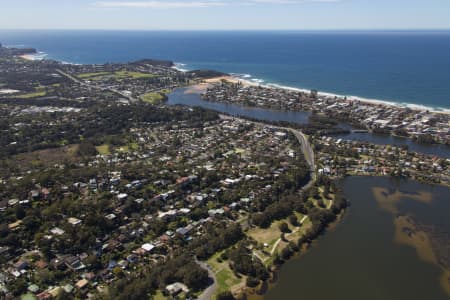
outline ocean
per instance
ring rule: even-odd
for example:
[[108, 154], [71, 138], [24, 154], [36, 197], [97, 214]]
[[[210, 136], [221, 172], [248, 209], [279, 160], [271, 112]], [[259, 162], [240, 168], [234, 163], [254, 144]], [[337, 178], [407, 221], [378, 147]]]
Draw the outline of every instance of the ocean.
[[424, 107], [436, 110], [450, 110], [450, 31], [339, 31], [334, 32], [316, 31], [239, 31], [235, 32], [223, 31], [68, 31], [59, 30], [10, 31], [0, 30], [0, 43], [6, 46], [27, 47], [37, 48], [45, 57], [71, 63], [92, 63], [125, 62], [146, 58], [165, 59], [175, 61], [178, 67], [186, 70], [201, 69], [212, 69], [238, 75], [245, 79], [264, 84], [304, 89], [314, 89], [328, 93], [394, 102], [398, 104]]

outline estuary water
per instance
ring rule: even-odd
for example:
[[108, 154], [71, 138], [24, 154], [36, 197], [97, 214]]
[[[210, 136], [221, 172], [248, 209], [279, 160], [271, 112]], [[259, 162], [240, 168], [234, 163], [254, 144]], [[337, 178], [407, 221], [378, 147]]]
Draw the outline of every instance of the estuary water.
[[[450, 299], [450, 247], [450, 219], [448, 215], [450, 208], [450, 189], [444, 187], [421, 184], [411, 181], [377, 177], [349, 177], [343, 181], [344, 191], [351, 205], [343, 219], [336, 228], [319, 239], [311, 250], [285, 264], [280, 271], [277, 283], [272, 287], [264, 298], [268, 300], [289, 299], [307, 299], [322, 300], [336, 299], [397, 300], [401, 299], [416, 300], [430, 299], [437, 300]], [[262, 120], [293, 122], [303, 124], [307, 122], [309, 114], [304, 112], [287, 112], [256, 108], [249, 108], [231, 104], [209, 102], [202, 100], [199, 94], [190, 92], [190, 89], [180, 88], [169, 95], [168, 105], [178, 104], [203, 107], [237, 116], [245, 116]], [[373, 143], [407, 145], [415, 151], [449, 157], [450, 153], [448, 146], [430, 145], [420, 145], [406, 139], [368, 134], [348, 134], [340, 137], [351, 139], [369, 141]]]
[[[335, 299], [358, 300], [400, 300], [449, 299], [444, 290], [443, 281], [449, 280], [442, 267], [433, 262], [428, 261], [430, 257], [420, 257], [415, 247], [406, 243], [401, 239], [410, 239], [419, 233], [405, 231], [405, 226], [395, 221], [403, 215], [412, 217], [414, 221], [441, 233], [446, 238], [440, 246], [448, 253], [448, 240], [450, 232], [450, 220], [447, 215], [450, 210], [450, 189], [443, 187], [434, 187], [410, 181], [397, 181], [387, 178], [351, 177], [344, 180], [343, 184], [344, 192], [352, 204], [343, 219], [335, 228], [320, 238], [316, 244], [306, 253], [291, 260], [281, 268], [278, 281], [265, 297], [266, 300], [290, 299], [305, 299], [324, 300]], [[420, 251], [425, 252], [431, 250], [422, 245], [418, 245]], [[385, 207], [395, 208], [395, 212]], [[382, 202], [389, 199], [390, 203]], [[399, 231], [402, 236], [397, 236]], [[382, 195], [388, 195], [386, 199]]]
[[[202, 99], [200, 94], [189, 92], [187, 88], [182, 88], [174, 90], [169, 96], [168, 104], [173, 105], [182, 104], [180, 105], [196, 106], [214, 110], [236, 116], [243, 116], [261, 120], [272, 121], [283, 121], [301, 124], [307, 124], [310, 114], [309, 112], [278, 111], [261, 108], [245, 107], [234, 104], [209, 102]], [[340, 138], [350, 140], [363, 141], [383, 145], [389, 145], [408, 146], [409, 150], [430, 155], [436, 155], [445, 158], [450, 158], [450, 146], [442, 145], [427, 145], [415, 143], [410, 139], [403, 138], [386, 135], [376, 135], [369, 133], [350, 133], [336, 136]]]

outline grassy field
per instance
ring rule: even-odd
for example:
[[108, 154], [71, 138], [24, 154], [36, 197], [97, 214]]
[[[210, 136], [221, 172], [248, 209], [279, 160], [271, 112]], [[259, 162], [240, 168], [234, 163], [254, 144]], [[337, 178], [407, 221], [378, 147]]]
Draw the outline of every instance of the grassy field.
[[39, 97], [42, 97], [46, 95], [46, 92], [44, 91], [35, 91], [37, 92], [33, 92], [25, 94], [17, 95], [12, 98], [20, 98], [27, 99]]
[[60, 147], [56, 148], [53, 148], [18, 154], [13, 156], [13, 159], [17, 167], [21, 170], [27, 170], [36, 166], [41, 166], [46, 167], [53, 166], [56, 164], [62, 164], [66, 161], [74, 162], [78, 162], [79, 158], [77, 157], [76, 153], [78, 149], [78, 145], [69, 145]]
[[110, 153], [109, 149], [109, 145], [108, 144], [104, 144], [102, 145], [96, 147], [96, 148], [99, 153], [99, 154], [104, 155], [109, 155]]
[[110, 72], [97, 72], [93, 73], [88, 73], [78, 74], [77, 77], [83, 79], [88, 79], [96, 77], [104, 76], [108, 75], [112, 75], [111, 74]]
[[264, 244], [268, 244], [268, 249], [272, 249], [271, 248], [276, 242], [280, 237], [281, 232], [280, 231], [278, 227], [278, 226], [281, 222], [282, 221], [277, 221], [272, 223], [272, 224], [269, 228], [265, 229], [257, 227], [252, 229], [247, 232], [247, 235], [254, 239], [255, 240], [259, 243]]
[[130, 143], [115, 148], [115, 150], [116, 150], [123, 153], [127, 153], [133, 151], [135, 151], [139, 149], [139, 145], [138, 144], [134, 142], [130, 142]]
[[[335, 194], [334, 194], [330, 192], [328, 196], [329, 198], [330, 199], [325, 198], [324, 193], [324, 189], [323, 187], [319, 187], [319, 192], [320, 198], [323, 202], [325, 204], [325, 208], [330, 208], [335, 198]], [[315, 206], [319, 207], [318, 202], [319, 200], [312, 197], [309, 197], [308, 200], [312, 202]]]
[[81, 79], [88, 79], [95, 80], [101, 78], [99, 77], [108, 76], [113, 76], [117, 79], [124, 79], [128, 78], [135, 79], [148, 78], [152, 78], [156, 76], [154, 74], [137, 72], [128, 71], [122, 70], [124, 71], [118, 71], [113, 73], [109, 72], [98, 72], [88, 73], [78, 74], [77, 77]]
[[[285, 235], [285, 237], [288, 241], [292, 241], [296, 243], [297, 243], [298, 239], [305, 234], [308, 229], [311, 228], [312, 224], [309, 218], [306, 218], [304, 222], [300, 228], [297, 228], [291, 231], [293, 232]], [[281, 250], [282, 249], [289, 243], [282, 241], [278, 244], [278, 245], [274, 253]]]
[[[295, 227], [289, 223], [288, 218], [285, 219], [273, 222], [270, 227], [266, 229], [258, 228], [254, 228], [248, 231], [247, 235], [255, 240], [260, 244], [267, 244], [268, 246], [263, 248], [265, 249], [263, 251], [260, 247], [260, 250], [256, 249], [254, 250], [255, 254], [259, 257], [266, 266], [270, 265], [273, 260], [275, 254], [280, 251], [287, 246], [290, 241], [297, 243], [298, 239], [305, 234], [305, 233], [311, 226], [310, 218], [306, 218], [303, 223], [300, 227]], [[281, 232], [279, 228], [279, 224], [283, 222], [287, 222], [288, 226], [292, 233], [285, 234], [285, 238], [289, 242], [282, 241], [281, 238]], [[299, 213], [294, 213], [297, 216], [299, 223], [305, 216]]]
[[140, 98], [142, 101], [153, 104], [157, 104], [161, 103], [164, 99], [164, 95], [166, 95], [170, 93], [172, 91], [168, 89], [164, 89], [158, 92], [152, 92], [145, 94], [141, 95]]
[[235, 276], [233, 272], [228, 265], [228, 261], [224, 261], [220, 262], [217, 260], [222, 252], [217, 253], [209, 259], [207, 263], [212, 269], [216, 276], [217, 282], [218, 287], [214, 298], [222, 292], [232, 290], [233, 287], [241, 283], [243, 279]]
[[114, 73], [115, 76], [121, 79], [128, 78], [136, 79], [147, 78], [152, 78], [156, 76], [154, 74], [137, 72], [127, 71], [119, 71]]
[[151, 298], [154, 300], [166, 300], [170, 298], [165, 297], [162, 293], [162, 292], [158, 290], [156, 294]]
[[[288, 218], [278, 221], [274, 221], [269, 228], [265, 229], [261, 228], [253, 228], [247, 232], [247, 235], [251, 237], [258, 242], [262, 244], [267, 244], [270, 246], [266, 247], [270, 250], [276, 242], [280, 237], [281, 233], [279, 227], [279, 223], [286, 222], [288, 225], [290, 230], [292, 231], [296, 228], [290, 224]], [[299, 221], [303, 218], [303, 215], [299, 213], [295, 213]]]
[[164, 99], [164, 95], [158, 92], [151, 92], [153, 93], [148, 93], [140, 96], [140, 99], [145, 102], [153, 104], [157, 104], [162, 102]]
[[131, 143], [129, 143], [128, 148], [133, 151], [139, 150], [139, 145], [137, 143], [133, 142]]

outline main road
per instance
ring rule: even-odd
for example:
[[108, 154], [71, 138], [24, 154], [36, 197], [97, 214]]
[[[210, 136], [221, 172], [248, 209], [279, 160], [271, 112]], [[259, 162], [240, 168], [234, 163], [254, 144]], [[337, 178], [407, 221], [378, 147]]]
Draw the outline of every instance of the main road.
[[213, 283], [198, 296], [197, 300], [211, 300], [215, 294], [218, 286], [217, 283], [217, 279], [214, 272], [211, 268], [207, 263], [202, 261], [198, 261], [196, 257], [195, 258], [195, 262], [203, 269], [207, 271], [208, 271], [209, 278], [213, 279]]
[[[230, 119], [239, 120], [252, 123], [259, 124], [263, 124], [276, 129], [289, 131], [292, 132], [297, 139], [301, 146], [302, 152], [310, 168], [311, 175], [310, 180], [306, 185], [302, 187], [301, 192], [311, 187], [315, 182], [316, 177], [315, 166], [315, 159], [314, 152], [310, 144], [306, 135], [299, 130], [287, 127], [282, 127], [270, 125], [263, 122], [257, 122], [231, 116], [220, 114], [220, 119]], [[199, 295], [198, 300], [210, 300], [215, 294], [218, 288], [217, 281], [215, 274], [209, 265], [205, 262], [198, 261], [195, 257], [196, 263], [202, 268], [208, 271], [209, 277], [213, 279], [213, 284], [210, 285], [203, 293]], [[302, 224], [305, 221], [307, 217], [305, 216], [301, 221]]]
[[231, 119], [243, 121], [258, 124], [263, 124], [276, 129], [289, 131], [292, 132], [297, 139], [301, 146], [302, 152], [310, 168], [311, 176], [311, 180], [308, 184], [308, 188], [312, 182], [313, 183], [316, 176], [315, 157], [314, 152], [309, 142], [307, 137], [304, 133], [299, 130], [293, 128], [287, 127], [281, 127], [268, 124], [261, 122], [250, 121], [250, 120], [240, 118], [226, 115], [220, 114], [220, 118], [225, 119]]

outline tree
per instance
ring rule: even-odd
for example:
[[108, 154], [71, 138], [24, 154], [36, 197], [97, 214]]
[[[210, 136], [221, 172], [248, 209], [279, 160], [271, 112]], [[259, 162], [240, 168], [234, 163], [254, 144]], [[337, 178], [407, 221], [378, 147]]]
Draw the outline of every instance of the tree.
[[292, 255], [293, 254], [290, 248], [288, 247], [284, 247], [286, 248], [283, 248], [281, 252], [281, 256], [283, 260], [288, 260]]
[[422, 135], [417, 136], [419, 137], [415, 137], [415, 139], [418, 143], [423, 144], [431, 144], [435, 143], [434, 137], [430, 134], [424, 134]]
[[24, 227], [28, 230], [28, 231], [33, 232], [37, 231], [39, 229], [40, 223], [39, 219], [37, 217], [29, 215], [22, 219]]
[[279, 228], [282, 233], [289, 233], [290, 231], [288, 224], [285, 222], [283, 222], [279, 224]]
[[102, 267], [100, 259], [95, 255], [89, 255], [85, 261], [88, 267], [92, 269], [93, 270], [100, 270]]
[[208, 286], [208, 284], [210, 280], [208, 276], [208, 272], [206, 270], [199, 268], [201, 267], [196, 266], [195, 268], [190, 268], [188, 269], [186, 274], [184, 277], [184, 283], [189, 287], [195, 291], [199, 291]]
[[245, 243], [241, 242], [237, 246], [236, 248], [231, 250], [229, 255], [230, 259], [230, 265], [235, 272], [250, 276], [257, 278], [261, 280], [266, 280], [269, 275], [265, 266], [261, 262], [260, 260], [254, 258], [252, 252], [246, 247]]
[[115, 267], [112, 271], [114, 275], [118, 278], [122, 278], [124, 277], [124, 273], [122, 269], [121, 268], [117, 266], [118, 267]]
[[294, 214], [290, 216], [289, 219], [290, 224], [296, 227], [300, 225], [299, 224], [297, 216]]
[[74, 299], [74, 296], [70, 295], [72, 294], [69, 294], [63, 290], [62, 289], [56, 297], [55, 300], [69, 300]]
[[253, 288], [258, 286], [260, 281], [260, 280], [251, 276], [247, 277], [246, 281], [246, 285], [249, 287]]
[[304, 234], [303, 236], [301, 236], [298, 240], [297, 244], [300, 249], [303, 245], [303, 244], [307, 242], [307, 238]]
[[219, 293], [217, 297], [217, 300], [235, 300], [235, 298], [231, 292], [229, 291], [226, 291]]
[[0, 223], [0, 238], [2, 238], [6, 237], [9, 233], [10, 231], [7, 224], [6, 223], [2, 223], [1, 225]]
[[324, 203], [323, 199], [319, 199], [318, 201], [317, 199], [317, 203], [319, 207], [324, 208], [325, 208], [325, 201]]
[[78, 155], [84, 157], [94, 156], [98, 154], [98, 152], [96, 148], [93, 143], [87, 140], [83, 140], [79, 145], [77, 152]]
[[26, 215], [25, 209], [24, 209], [22, 205], [18, 205], [15, 210], [15, 214], [17, 219], [22, 220]]
[[43, 269], [36, 272], [36, 278], [38, 285], [42, 286], [47, 285], [53, 285], [56, 283], [55, 280], [55, 274], [54, 272], [47, 269]]
[[323, 194], [325, 198], [329, 199], [330, 197], [330, 184], [325, 184], [324, 186], [324, 190]]
[[10, 281], [7, 286], [8, 290], [15, 296], [18, 296], [26, 292], [27, 288], [27, 282], [22, 278], [18, 278], [18, 279]]
[[319, 199], [320, 197], [319, 191], [318, 187], [314, 185], [310, 190], [310, 196], [316, 199]]
[[290, 241], [288, 245], [288, 246], [291, 250], [293, 252], [298, 252], [300, 250], [297, 244], [292, 241]]
[[282, 265], [283, 263], [283, 261], [278, 252], [277, 251], [274, 257], [273, 263], [276, 265]]
[[296, 212], [298, 212], [302, 214], [307, 214], [307, 210], [304, 203], [303, 203], [299, 201], [298, 200], [295, 204], [294, 208]]

